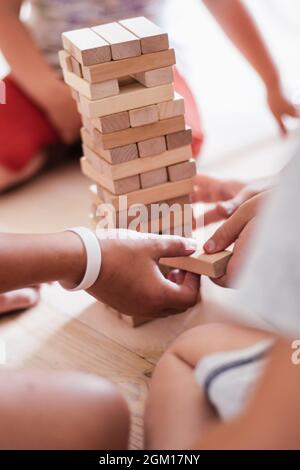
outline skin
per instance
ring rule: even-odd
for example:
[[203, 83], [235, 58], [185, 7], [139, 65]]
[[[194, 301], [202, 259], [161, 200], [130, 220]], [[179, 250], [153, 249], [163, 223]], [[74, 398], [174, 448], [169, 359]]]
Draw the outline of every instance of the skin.
[[150, 391], [146, 406], [145, 419], [145, 445], [147, 449], [191, 449], [197, 438], [199, 442], [209, 432], [220, 426], [221, 422], [216, 412], [210, 405], [200, 386], [196, 382], [194, 376], [194, 370], [198, 362], [207, 355], [215, 352], [232, 350], [247, 347], [266, 337], [264, 333], [231, 325], [209, 324], [196, 327], [186, 332], [178, 338], [162, 357], [157, 365], [151, 382]]
[[[122, 397], [110, 383], [100, 378], [84, 374], [29, 371], [1, 371], [0, 376], [0, 449], [126, 449], [128, 444], [129, 424], [129, 414], [127, 405]], [[193, 305], [198, 299], [199, 277], [190, 274], [180, 286], [164, 278], [157, 267], [160, 256], [178, 256], [191, 254], [197, 247], [192, 240], [157, 236], [152, 240], [141, 234], [136, 240], [118, 239], [116, 230], [115, 239], [101, 240], [102, 268], [99, 278], [88, 292], [97, 299], [102, 300], [125, 313], [149, 317], [180, 312]], [[26, 291], [29, 298], [36, 289], [23, 287], [56, 280], [66, 287], [73, 287], [81, 281], [86, 268], [86, 253], [80, 238], [70, 231], [56, 234], [27, 235], [0, 234], [0, 309], [5, 312], [8, 306], [5, 302], [12, 294], [14, 302], [9, 303], [13, 309], [29, 306], [25, 298], [18, 305], [16, 296], [22, 297]], [[33, 303], [39, 300], [30, 298]]]
[[[88, 291], [91, 295], [124, 313], [131, 315], [146, 317], [164, 316], [170, 313], [180, 313], [195, 304], [198, 298], [199, 284], [199, 276], [189, 274], [182, 285], [177, 285], [164, 277], [158, 267], [158, 262], [161, 257], [170, 256], [184, 256], [192, 254], [198, 246], [194, 240], [177, 237], [154, 236], [149, 239], [148, 234], [139, 234], [138, 239], [131, 240], [118, 238], [118, 229], [113, 232], [113, 239], [102, 239], [100, 243], [102, 254], [102, 266], [100, 276], [92, 287]], [[45, 282], [60, 281], [63, 286], [71, 288], [79, 283], [83, 277], [86, 267], [86, 257], [85, 250], [80, 238], [72, 232], [64, 232], [55, 234], [35, 235], [0, 234], [0, 294], [25, 287]]]
[[225, 275], [219, 278], [212, 280], [217, 284], [224, 287], [228, 287], [232, 286], [236, 277], [245, 261], [248, 246], [255, 228], [257, 213], [269, 194], [269, 192], [265, 192], [256, 195], [245, 202], [221, 225], [204, 245], [203, 248], [208, 254], [212, 254], [224, 250], [234, 243], [233, 254], [229, 261]]

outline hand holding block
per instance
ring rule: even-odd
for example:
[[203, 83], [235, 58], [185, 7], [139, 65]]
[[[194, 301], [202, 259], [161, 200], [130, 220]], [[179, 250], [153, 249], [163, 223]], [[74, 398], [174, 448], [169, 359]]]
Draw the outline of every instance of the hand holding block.
[[232, 254], [232, 253], [228, 251], [224, 251], [210, 255], [202, 252], [204, 250], [199, 250], [190, 256], [184, 257], [180, 257], [160, 258], [160, 264], [166, 266], [190, 272], [201, 275], [204, 275], [213, 278], [217, 278], [223, 276], [226, 272], [227, 265]]
[[142, 53], [145, 54], [161, 51], [169, 48], [168, 35], [160, 28], [149, 20], [144, 17], [138, 17], [134, 18], [128, 19], [118, 22], [126, 28], [141, 40]]

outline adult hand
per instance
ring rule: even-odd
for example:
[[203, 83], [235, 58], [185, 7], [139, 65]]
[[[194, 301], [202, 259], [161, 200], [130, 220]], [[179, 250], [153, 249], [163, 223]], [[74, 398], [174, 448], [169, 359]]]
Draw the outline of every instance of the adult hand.
[[284, 122], [284, 117], [288, 116], [296, 118], [300, 118], [300, 109], [295, 106], [292, 102], [287, 99], [282, 90], [280, 85], [277, 82], [276, 84], [268, 87], [267, 90], [267, 99], [270, 110], [278, 124], [280, 131], [282, 135], [286, 135], [288, 131], [286, 126]]
[[[147, 318], [165, 316], [175, 313], [179, 313], [194, 305], [198, 298], [200, 281], [199, 276], [190, 274], [180, 284], [165, 278], [158, 267], [160, 257], [190, 256], [198, 247], [194, 240], [177, 237], [161, 236], [156, 236], [134, 232], [118, 230], [110, 231], [110, 236], [103, 239], [103, 234], [99, 233], [102, 255], [102, 266], [100, 275], [96, 283], [87, 291], [97, 299], [126, 314]], [[130, 236], [123, 237], [119, 235], [124, 233]]]
[[234, 243], [233, 254], [229, 261], [225, 275], [217, 279], [213, 279], [215, 283], [224, 287], [230, 287], [239, 272], [242, 265], [243, 265], [249, 242], [252, 236], [253, 228], [255, 224], [255, 217], [261, 204], [265, 198], [266, 193], [261, 193], [248, 200], [239, 207], [232, 216], [227, 219], [223, 224], [204, 245], [204, 249], [206, 253], [211, 254], [224, 250]]

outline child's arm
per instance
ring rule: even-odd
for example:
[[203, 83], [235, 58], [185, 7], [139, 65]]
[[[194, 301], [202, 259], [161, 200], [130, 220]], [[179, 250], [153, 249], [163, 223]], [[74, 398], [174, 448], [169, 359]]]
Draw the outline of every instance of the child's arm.
[[[195, 251], [196, 245], [193, 240], [168, 237], [157, 237], [153, 240], [148, 238], [149, 234], [140, 234], [139, 238], [134, 240], [118, 238], [101, 240], [102, 262], [100, 276], [92, 287], [87, 290], [91, 295], [116, 309], [125, 313], [147, 318], [183, 311], [197, 302], [199, 290], [199, 277], [189, 274], [182, 285], [178, 285], [167, 280], [158, 269], [158, 262], [161, 257], [190, 255]], [[65, 286], [72, 287], [78, 285], [83, 278], [86, 268], [86, 252], [79, 236], [69, 231], [63, 233], [38, 235], [0, 234], [0, 293], [45, 282], [59, 281]]]
[[80, 122], [75, 103], [71, 97], [69, 88], [61, 81], [55, 71], [47, 64], [25, 25], [21, 21], [19, 17], [22, 0], [1, 0], [0, 5], [0, 48], [11, 68], [11, 75], [17, 83], [45, 112], [53, 124], [57, 129], [64, 141], [69, 142], [76, 138], [79, 130]]
[[281, 89], [280, 77], [278, 71], [266, 46], [254, 22], [243, 3], [239, 0], [204, 0], [204, 2], [229, 38], [236, 46], [260, 76], [266, 86], [269, 105], [274, 116], [277, 121], [282, 132], [286, 134], [286, 128], [283, 121], [283, 115], [289, 115], [295, 117], [299, 116], [299, 112], [284, 96]]

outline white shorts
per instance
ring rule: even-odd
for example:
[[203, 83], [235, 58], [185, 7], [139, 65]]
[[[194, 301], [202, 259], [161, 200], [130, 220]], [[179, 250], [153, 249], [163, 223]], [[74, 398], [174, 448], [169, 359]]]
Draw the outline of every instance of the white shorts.
[[225, 352], [219, 352], [207, 356], [198, 363], [195, 369], [195, 377], [197, 382], [203, 389], [209, 401], [214, 407], [222, 420], [228, 420], [233, 418], [242, 412], [249, 400], [258, 381], [266, 366], [270, 349], [273, 345], [273, 340], [267, 339], [259, 342], [250, 347], [244, 349]]

